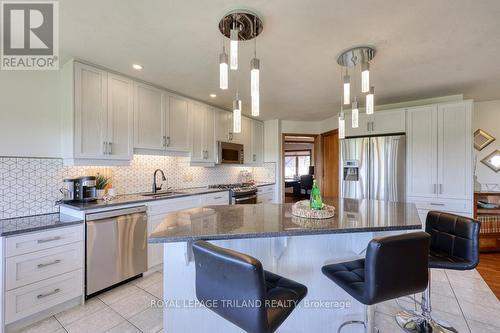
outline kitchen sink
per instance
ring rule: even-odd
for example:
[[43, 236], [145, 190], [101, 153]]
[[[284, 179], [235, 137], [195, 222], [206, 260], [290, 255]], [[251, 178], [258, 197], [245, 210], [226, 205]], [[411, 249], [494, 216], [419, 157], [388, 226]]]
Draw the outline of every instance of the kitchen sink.
[[145, 193], [141, 194], [141, 196], [151, 197], [156, 198], [163, 197], [167, 197], [177, 195], [185, 194], [184, 192], [172, 191], [158, 191], [160, 192], [152, 193], [153, 192]]

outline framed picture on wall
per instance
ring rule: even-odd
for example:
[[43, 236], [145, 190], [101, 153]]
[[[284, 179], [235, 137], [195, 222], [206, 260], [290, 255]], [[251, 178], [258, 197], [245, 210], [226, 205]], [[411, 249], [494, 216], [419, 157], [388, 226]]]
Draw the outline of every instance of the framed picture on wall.
[[500, 171], [500, 150], [496, 150], [494, 151], [483, 159], [480, 161], [483, 163], [493, 170], [493, 171], [498, 172]]
[[474, 146], [477, 150], [481, 151], [483, 149], [491, 143], [497, 139], [488, 133], [480, 129], [478, 129], [474, 134]]

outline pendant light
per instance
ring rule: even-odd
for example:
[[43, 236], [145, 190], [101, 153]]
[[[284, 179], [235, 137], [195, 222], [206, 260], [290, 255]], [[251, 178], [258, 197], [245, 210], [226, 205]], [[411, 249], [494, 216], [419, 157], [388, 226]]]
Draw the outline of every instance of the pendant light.
[[361, 66], [361, 91], [362, 93], [366, 93], [369, 92], [370, 86], [370, 69], [369, 62], [363, 62]]
[[347, 68], [346, 70], [346, 74], [344, 75], [343, 82], [343, 96], [344, 104], [346, 105], [350, 103], [350, 76], [348, 75]]
[[352, 104], [352, 128], [358, 128], [359, 126], [359, 112], [357, 99], [356, 97], [354, 101]]
[[237, 20], [234, 20], [232, 29], [230, 31], [230, 66], [231, 70], [237, 70], [238, 68], [238, 33], [239, 33], [237, 28], [236, 21]]
[[339, 114], [338, 123], [338, 135], [339, 139], [345, 139], [345, 120], [344, 113], [342, 110]]
[[242, 103], [238, 96], [238, 92], [237, 92], [235, 101], [234, 99], [233, 102], [233, 133], [241, 133], [241, 119]]
[[374, 112], [374, 87], [372, 86], [366, 96], [366, 114], [373, 114]]
[[256, 56], [256, 38], [255, 40], [254, 57], [251, 61], [250, 67], [251, 67], [251, 105], [252, 108], [251, 113], [253, 117], [258, 117], [260, 112], [259, 109], [260, 98], [259, 94], [259, 80], [260, 64], [260, 60]]
[[228, 88], [228, 76], [229, 78], [228, 71], [228, 57], [225, 51], [224, 42], [223, 45], [223, 50], [221, 54], [219, 55], [220, 85], [220, 89], [223, 90], [227, 90]]

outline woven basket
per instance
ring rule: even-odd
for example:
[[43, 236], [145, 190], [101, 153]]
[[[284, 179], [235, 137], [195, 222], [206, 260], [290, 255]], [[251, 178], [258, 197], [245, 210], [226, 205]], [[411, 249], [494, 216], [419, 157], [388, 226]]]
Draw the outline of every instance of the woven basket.
[[335, 207], [333, 206], [324, 204], [323, 209], [319, 210], [314, 210], [310, 208], [310, 204], [309, 200], [303, 200], [295, 203], [292, 207], [292, 215], [303, 218], [310, 219], [325, 219], [332, 218], [335, 214]]

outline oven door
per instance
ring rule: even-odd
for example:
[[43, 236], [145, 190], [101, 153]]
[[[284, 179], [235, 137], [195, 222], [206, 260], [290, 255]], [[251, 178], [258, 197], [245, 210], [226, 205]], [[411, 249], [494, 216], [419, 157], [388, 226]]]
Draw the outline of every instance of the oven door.
[[256, 204], [257, 202], [257, 195], [255, 194], [250, 194], [252, 195], [248, 195], [236, 197], [232, 197], [232, 204]]

